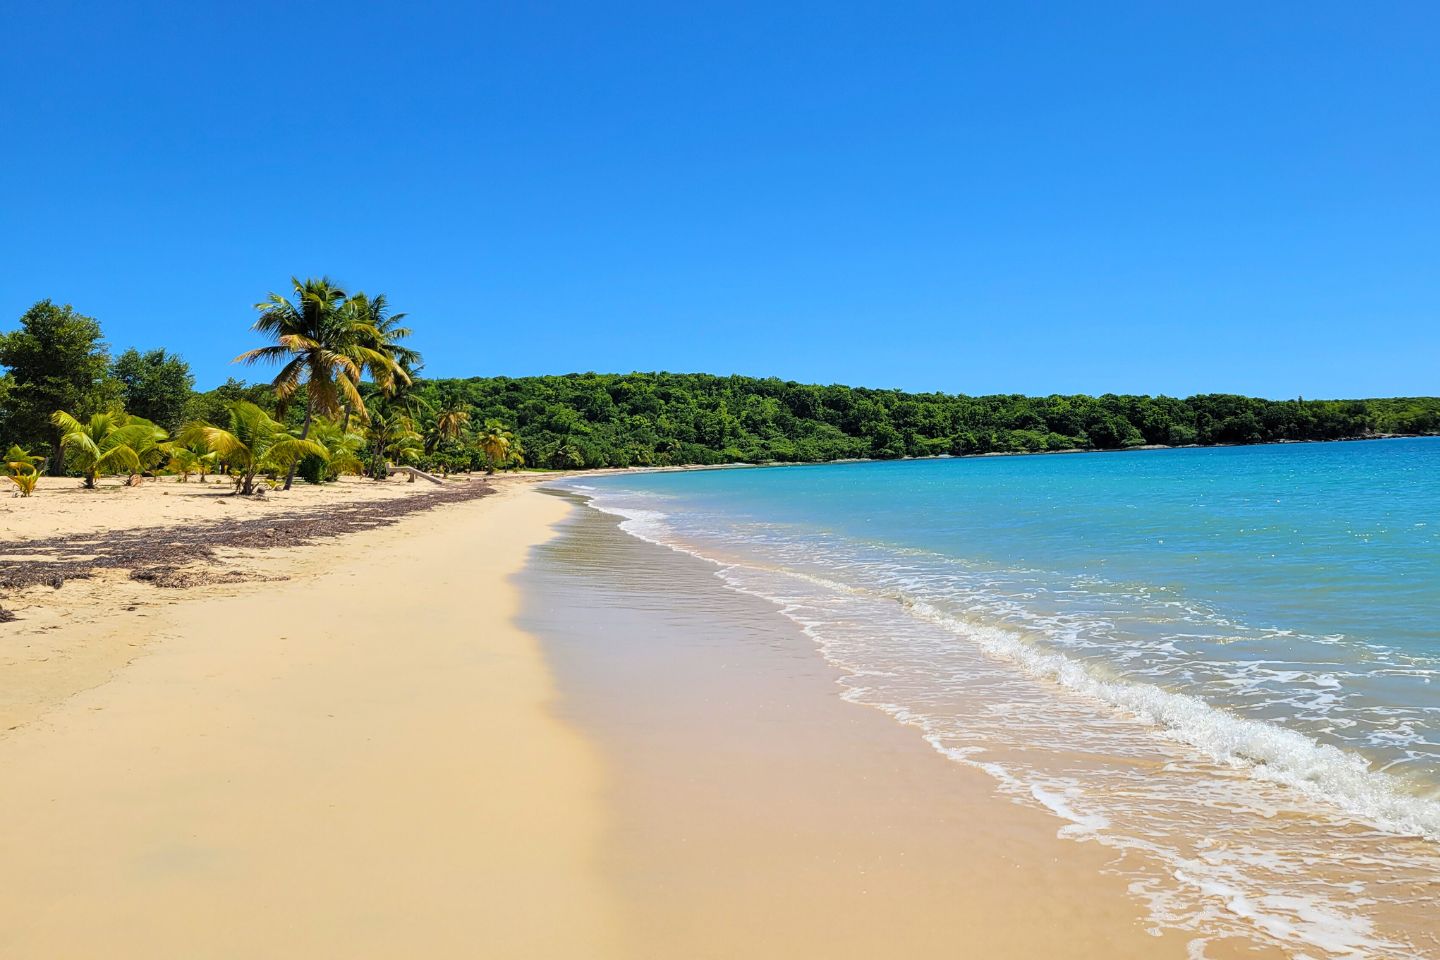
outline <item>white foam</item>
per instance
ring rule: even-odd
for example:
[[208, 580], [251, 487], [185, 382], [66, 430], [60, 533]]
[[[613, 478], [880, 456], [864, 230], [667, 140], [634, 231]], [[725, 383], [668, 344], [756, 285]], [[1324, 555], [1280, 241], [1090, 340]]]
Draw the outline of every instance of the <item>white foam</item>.
[[[888, 701], [879, 691], [852, 681], [869, 677], [881, 682], [896, 675], [868, 664], [836, 659], [825, 616], [812, 613], [777, 580], [756, 582], [756, 574], [793, 578], [841, 594], [879, 598], [863, 588], [792, 569], [775, 569], [720, 560], [676, 538], [664, 511], [628, 504], [591, 500], [592, 508], [621, 517], [620, 528], [635, 537], [710, 562], [730, 588], [774, 601], [848, 676], [844, 698], [880, 708], [901, 722], [921, 728], [930, 745], [952, 759], [987, 772], [1011, 798], [1040, 804], [1065, 822], [1058, 835], [1072, 840], [1095, 840], [1117, 849], [1139, 851], [1175, 865], [1170, 878], [1185, 890], [1158, 888], [1152, 880], [1132, 883], [1132, 892], [1146, 900], [1158, 921], [1202, 934], [1190, 943], [1191, 956], [1202, 957], [1207, 936], [1228, 927], [1227, 915], [1291, 947], [1302, 945], [1328, 957], [1403, 956], [1403, 948], [1385, 941], [1352, 903], [1331, 903], [1328, 897], [1270, 891], [1247, 881], [1240, 868], [1254, 868], [1274, 877], [1278, 863], [1273, 854], [1252, 853], [1243, 858], [1177, 859], [1174, 851], [1116, 829], [1076, 781], [1042, 780], [983, 757], [983, 746], [956, 746], [947, 722], [914, 707]], [[1017, 631], [956, 616], [903, 590], [890, 597], [917, 618], [1042, 682], [1051, 682], [1149, 728], [1154, 735], [1193, 750], [1210, 761], [1296, 791], [1298, 795], [1391, 833], [1440, 839], [1440, 803], [1407, 792], [1396, 778], [1371, 770], [1362, 758], [1273, 723], [1235, 716], [1195, 697], [1101, 674], [1083, 662], [1029, 642]], [[1076, 633], [1077, 627], [1052, 617], [1044, 625], [1052, 631]], [[1333, 675], [1319, 675], [1310, 680], [1326, 692], [1339, 686]], [[1264, 802], [1245, 803], [1263, 817]]]
[[1163, 735], [1198, 748], [1212, 761], [1245, 766], [1255, 777], [1291, 786], [1311, 798], [1326, 801], [1375, 826], [1394, 833], [1440, 840], [1440, 803], [1410, 793], [1390, 776], [1370, 770], [1364, 758], [1271, 723], [1236, 717], [1191, 695], [1170, 692], [1152, 685], [1100, 678], [1083, 664], [1025, 642], [1012, 631], [962, 622], [921, 601], [910, 604], [915, 613], [977, 642], [988, 651], [1011, 660], [1030, 673], [1125, 710], [1159, 729]]
[[[978, 644], [989, 653], [1013, 662], [1034, 677], [1043, 678], [1123, 710], [1158, 729], [1162, 736], [1196, 747], [1211, 761], [1245, 767], [1253, 776], [1297, 789], [1312, 799], [1326, 801], [1372, 825], [1394, 833], [1440, 840], [1440, 802], [1410, 793], [1393, 777], [1371, 770], [1364, 758], [1273, 723], [1237, 717], [1192, 695], [1168, 691], [1156, 686], [1101, 677], [1085, 664], [1059, 653], [1039, 648], [1008, 629], [960, 620], [925, 601], [896, 597], [910, 612]], [[589, 505], [603, 512], [622, 517], [621, 529], [640, 538], [723, 566], [720, 561], [664, 537], [666, 514], [659, 510], [600, 502], [592, 498]], [[786, 573], [835, 590], [850, 591], [852, 586], [792, 571]], [[1336, 683], [1333, 677], [1324, 677], [1326, 688]]]

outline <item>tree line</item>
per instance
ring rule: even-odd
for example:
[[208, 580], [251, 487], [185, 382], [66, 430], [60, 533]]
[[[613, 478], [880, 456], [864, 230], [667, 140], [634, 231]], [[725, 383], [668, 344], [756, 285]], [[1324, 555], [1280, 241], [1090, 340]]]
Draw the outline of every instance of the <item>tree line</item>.
[[18, 328], [0, 336], [0, 442], [9, 442], [3, 473], [24, 497], [33, 494], [41, 470], [78, 476], [92, 489], [101, 476], [120, 475], [131, 485], [162, 472], [205, 482], [211, 474], [224, 474], [243, 495], [253, 493], [261, 482], [290, 488], [297, 475], [318, 484], [348, 473], [387, 478], [395, 465], [496, 470], [523, 464], [523, 443], [497, 420], [472, 424], [465, 409], [435, 409], [417, 389], [420, 355], [403, 342], [411, 333], [383, 296], [345, 292], [326, 278], [291, 281], [291, 290], [262, 300], [253, 329], [270, 342], [239, 354], [235, 363], [279, 366], [269, 384], [249, 384], [233, 378], [214, 390], [197, 392], [187, 362], [163, 350], [128, 350], [112, 359], [98, 322], [68, 306], [42, 300], [21, 316]]
[[[346, 472], [383, 476], [397, 463], [442, 472], [532, 465], [557, 469], [696, 464], [827, 461], [845, 459], [1275, 442], [1440, 433], [1440, 398], [1278, 401], [1225, 394], [1191, 396], [973, 396], [803, 384], [775, 379], [674, 373], [582, 374], [517, 378], [423, 379], [420, 355], [404, 343], [411, 333], [381, 295], [348, 294], [324, 278], [292, 281], [291, 290], [262, 300], [254, 329], [271, 342], [236, 357], [243, 364], [274, 364], [279, 370], [268, 384], [232, 379], [212, 390], [197, 392], [187, 362], [164, 349], [128, 350], [112, 358], [97, 321], [47, 299], [28, 310], [15, 331], [0, 336], [0, 439], [21, 453], [44, 450], [51, 469], [85, 474], [85, 462], [106, 443], [103, 430], [86, 445], [75, 433], [103, 413], [111, 431], [131, 426], [132, 440], [149, 428], [155, 447], [146, 456], [119, 454], [126, 470], [218, 470], [230, 475], [321, 482]], [[271, 438], [249, 460], [219, 433]]]
[[437, 403], [463, 407], [479, 418], [498, 418], [512, 424], [537, 466], [566, 469], [644, 465], [791, 462], [1070, 450], [1115, 450], [1155, 445], [1176, 446], [1351, 439], [1385, 434], [1440, 434], [1440, 398], [1278, 401], [1223, 394], [1200, 395], [1182, 399], [1160, 396], [972, 396], [808, 384], [748, 377], [661, 373], [591, 374], [427, 381], [418, 390]]

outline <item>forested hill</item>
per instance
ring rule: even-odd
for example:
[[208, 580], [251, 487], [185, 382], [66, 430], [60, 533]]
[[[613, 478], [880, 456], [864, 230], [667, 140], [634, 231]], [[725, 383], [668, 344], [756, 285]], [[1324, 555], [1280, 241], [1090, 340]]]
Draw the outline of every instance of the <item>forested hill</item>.
[[1110, 450], [1150, 445], [1199, 445], [1355, 438], [1380, 434], [1440, 433], [1440, 398], [1274, 401], [1218, 393], [1187, 398], [1132, 396], [971, 396], [801, 384], [773, 379], [695, 374], [636, 373], [425, 381], [418, 391], [437, 407], [468, 406], [472, 423], [497, 418], [519, 434], [531, 465], [558, 468], [771, 461], [788, 462], [1080, 448]]

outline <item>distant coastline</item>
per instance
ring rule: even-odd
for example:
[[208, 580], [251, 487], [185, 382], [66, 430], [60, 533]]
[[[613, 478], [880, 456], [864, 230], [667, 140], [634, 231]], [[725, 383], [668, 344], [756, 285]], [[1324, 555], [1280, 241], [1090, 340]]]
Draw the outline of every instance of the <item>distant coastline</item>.
[[468, 409], [471, 421], [498, 420], [510, 425], [523, 444], [528, 465], [554, 469], [814, 462], [1210, 446], [1440, 434], [1440, 397], [1380, 398], [1345, 400], [1273, 400], [1229, 394], [1201, 394], [1184, 398], [1136, 395], [965, 395], [798, 383], [770, 378], [656, 372], [430, 380], [417, 389], [432, 406]]
[[667, 472], [814, 466], [849, 464], [981, 459], [1086, 454], [1122, 454], [1174, 450], [1228, 449], [1233, 448], [1364, 442], [1415, 439], [1440, 439], [1440, 433], [1416, 433], [1412, 434], [1390, 434], [1308, 440], [1281, 440], [1250, 443], [1197, 444], [1179, 445], [1150, 445], [1113, 449], [1075, 448], [1039, 451], [1000, 451], [976, 454], [941, 454], [892, 458], [845, 458], [829, 460], [801, 461], [736, 462], [719, 464], [684, 464], [565, 470], [552, 471], [556, 477], [593, 476], [628, 473]]

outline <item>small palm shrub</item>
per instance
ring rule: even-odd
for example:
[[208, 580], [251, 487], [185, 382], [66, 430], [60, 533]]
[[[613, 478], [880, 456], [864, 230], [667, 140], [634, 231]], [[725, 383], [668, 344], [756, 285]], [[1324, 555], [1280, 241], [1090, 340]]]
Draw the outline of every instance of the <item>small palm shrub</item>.
[[18, 489], [18, 495], [23, 498], [31, 497], [36, 488], [39, 477], [39, 473], [32, 468], [27, 472], [14, 473], [7, 477]]
[[277, 422], [256, 405], [245, 401], [235, 401], [228, 406], [228, 430], [202, 422], [191, 424], [181, 431], [179, 439], [184, 446], [202, 445], [216, 455], [219, 461], [229, 467], [237, 493], [247, 495], [253, 494], [258, 475], [285, 473], [301, 459], [310, 454], [328, 460], [329, 454], [325, 447], [314, 441], [291, 436], [282, 423]]
[[13, 445], [5, 454], [4, 465], [7, 472], [6, 476], [17, 488], [18, 495], [22, 497], [31, 497], [38, 483], [39, 475], [37, 467], [40, 459], [17, 445]]
[[130, 478], [130, 486], [144, 470], [156, 464], [163, 457], [159, 447], [165, 438], [165, 432], [153, 423], [140, 417], [128, 417], [122, 413], [99, 413], [82, 422], [63, 411], [57, 411], [52, 417], [52, 422], [61, 432], [61, 445], [72, 468], [82, 473], [85, 488], [93, 489], [99, 476], [124, 471]]

